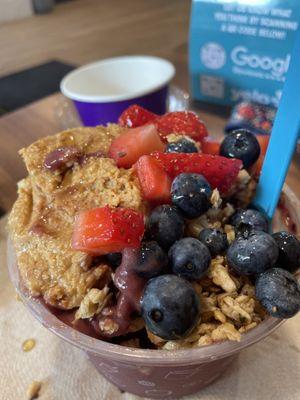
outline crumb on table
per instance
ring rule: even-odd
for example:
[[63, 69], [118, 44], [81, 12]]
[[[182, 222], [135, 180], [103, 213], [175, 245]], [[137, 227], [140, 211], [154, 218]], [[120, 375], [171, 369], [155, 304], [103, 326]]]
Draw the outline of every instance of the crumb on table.
[[27, 398], [28, 400], [32, 400], [38, 398], [39, 394], [42, 384], [41, 382], [37, 381], [33, 381], [28, 387], [26, 392], [27, 394]]
[[24, 352], [28, 352], [34, 348], [36, 344], [36, 343], [35, 339], [30, 338], [30, 339], [25, 340], [22, 344], [22, 348]]

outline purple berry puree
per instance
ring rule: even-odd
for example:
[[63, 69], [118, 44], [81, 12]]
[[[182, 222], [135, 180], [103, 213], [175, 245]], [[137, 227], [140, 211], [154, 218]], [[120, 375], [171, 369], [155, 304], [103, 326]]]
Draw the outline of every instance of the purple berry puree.
[[100, 315], [94, 318], [92, 322], [92, 326], [99, 335], [106, 338], [110, 338], [127, 334], [132, 320], [132, 314], [135, 312], [140, 312], [140, 300], [146, 283], [146, 279], [139, 277], [134, 270], [134, 268], [138, 261], [139, 250], [135, 249], [124, 249], [122, 256], [122, 261], [120, 266], [116, 270], [114, 278], [114, 283], [116, 287], [120, 292], [117, 302], [115, 306], [105, 308]]

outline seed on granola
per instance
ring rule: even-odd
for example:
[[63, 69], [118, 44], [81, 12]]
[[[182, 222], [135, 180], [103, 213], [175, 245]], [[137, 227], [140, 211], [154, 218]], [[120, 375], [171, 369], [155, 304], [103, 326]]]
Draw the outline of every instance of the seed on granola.
[[26, 392], [28, 400], [32, 400], [37, 398], [39, 397], [39, 393], [42, 385], [42, 383], [38, 381], [33, 381], [28, 387]]
[[36, 341], [33, 339], [32, 338], [25, 340], [22, 344], [22, 348], [24, 352], [28, 352], [32, 350], [35, 346], [36, 345]]

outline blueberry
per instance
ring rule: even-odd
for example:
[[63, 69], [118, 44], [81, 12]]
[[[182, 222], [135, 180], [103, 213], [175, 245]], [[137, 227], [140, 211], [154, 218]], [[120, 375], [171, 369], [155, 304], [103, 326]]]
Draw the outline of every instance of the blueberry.
[[239, 129], [229, 133], [225, 138], [222, 143], [220, 149], [220, 155], [229, 158], [236, 158], [241, 160], [245, 168], [249, 168], [251, 166], [256, 162], [259, 157], [260, 153], [260, 146], [258, 141], [254, 134], [244, 129]]
[[288, 232], [283, 231], [281, 232], [277, 232], [272, 235], [276, 242], [279, 249], [279, 256], [276, 265], [281, 268], [285, 269], [291, 272], [295, 272], [300, 266], [300, 242], [295, 236]]
[[148, 242], [144, 242], [142, 245], [139, 258], [137, 264], [134, 269], [139, 276], [148, 279], [159, 275], [163, 273], [168, 263], [168, 259], [167, 256], [157, 242], [153, 241]]
[[110, 253], [106, 255], [106, 259], [110, 266], [114, 268], [116, 268], [121, 264], [122, 258], [122, 254], [120, 253]]
[[191, 280], [195, 280], [199, 279], [205, 275], [209, 267], [211, 259], [210, 253], [207, 247], [202, 243], [198, 240], [194, 238], [183, 238], [175, 243], [170, 249], [168, 254], [171, 262], [172, 268], [173, 273], [187, 279]]
[[194, 289], [190, 283], [183, 279], [175, 275], [162, 275], [151, 279], [146, 286], [141, 301], [141, 306], [142, 316], [148, 329], [153, 333], [166, 340], [173, 340], [182, 338], [188, 335], [196, 325], [199, 319], [199, 314], [200, 308], [199, 299]]
[[180, 239], [183, 235], [184, 229], [184, 221], [178, 210], [175, 206], [162, 205], [155, 208], [152, 212], [148, 220], [147, 226], [147, 230], [146, 235], [149, 239], [157, 241], [160, 246], [165, 249], [168, 249], [175, 241]]
[[243, 233], [247, 231], [249, 232], [253, 230], [268, 232], [269, 230], [269, 225], [267, 217], [258, 211], [251, 209], [247, 209], [245, 210], [240, 210], [236, 211], [231, 218], [230, 223], [235, 227], [236, 233]]
[[236, 272], [242, 275], [258, 274], [263, 272], [268, 269], [273, 267], [278, 257], [278, 248], [275, 241], [272, 236], [262, 231], [252, 231], [246, 235], [238, 237], [230, 246], [227, 253], [227, 258], [229, 266]]
[[198, 150], [194, 142], [190, 140], [186, 139], [185, 139], [178, 140], [180, 141], [169, 143], [167, 144], [165, 152], [170, 153], [198, 153]]
[[280, 268], [273, 268], [261, 274], [256, 281], [255, 287], [256, 297], [271, 316], [279, 318], [292, 318], [300, 309], [300, 287], [295, 277], [289, 272]]
[[210, 205], [211, 188], [209, 184], [205, 178], [201, 174], [187, 173], [182, 173], [174, 179], [172, 184], [171, 191], [171, 195], [173, 204], [177, 206], [186, 218], [196, 218], [205, 213], [209, 209]]
[[228, 247], [228, 242], [226, 234], [220, 231], [220, 230], [210, 228], [206, 228], [201, 231], [199, 235], [199, 239], [202, 243], [206, 245], [209, 250], [212, 257], [219, 255], [225, 252], [225, 251]]

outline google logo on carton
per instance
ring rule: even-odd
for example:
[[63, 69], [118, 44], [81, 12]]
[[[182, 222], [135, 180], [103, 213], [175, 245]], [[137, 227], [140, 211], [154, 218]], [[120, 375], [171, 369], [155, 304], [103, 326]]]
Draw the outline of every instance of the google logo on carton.
[[260, 56], [257, 54], [251, 54], [248, 48], [244, 46], [237, 46], [232, 50], [231, 55], [231, 59], [236, 66], [243, 67], [248, 67], [252, 69], [260, 69], [267, 72], [270, 72], [273, 77], [280, 78], [287, 72], [289, 66], [290, 60], [290, 54], [287, 55], [286, 58], [272, 58], [268, 56]]

